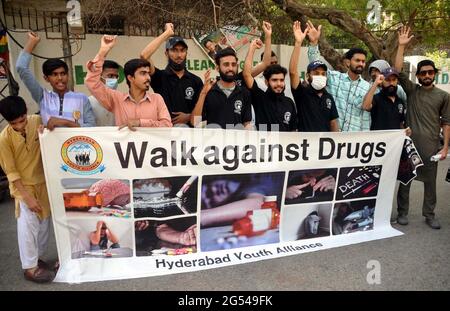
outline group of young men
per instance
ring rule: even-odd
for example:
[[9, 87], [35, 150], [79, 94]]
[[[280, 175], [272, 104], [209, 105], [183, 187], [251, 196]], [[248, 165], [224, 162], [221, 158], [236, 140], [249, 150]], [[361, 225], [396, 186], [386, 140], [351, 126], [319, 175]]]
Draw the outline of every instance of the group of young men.
[[[399, 33], [399, 46], [396, 61], [393, 68], [384, 60], [377, 60], [369, 66], [372, 82], [365, 81], [361, 75], [365, 67], [366, 51], [354, 47], [345, 54], [346, 73], [330, 70], [327, 65], [319, 60], [320, 54], [318, 47], [321, 29], [308, 22], [303, 28], [297, 20], [293, 25], [295, 44], [289, 64], [290, 88], [284, 84], [288, 70], [279, 65], [271, 47], [272, 26], [268, 22], [263, 23], [264, 38], [264, 53], [259, 64], [253, 66], [254, 54], [263, 44], [259, 39], [251, 42], [242, 72], [238, 72], [238, 59], [232, 47], [215, 51], [215, 62], [219, 77], [212, 80], [210, 70], [205, 75], [204, 82], [186, 69], [188, 45], [181, 37], [174, 36], [173, 24], [167, 23], [164, 32], [145, 47], [138, 58], [128, 60], [123, 68], [129, 90], [126, 94], [117, 90], [119, 71], [119, 65], [106, 57], [117, 41], [117, 36], [102, 36], [99, 52], [87, 65], [88, 72], [85, 81], [92, 97], [68, 89], [68, 66], [60, 59], [45, 60], [42, 68], [45, 80], [53, 87], [49, 91], [39, 84], [29, 68], [32, 53], [40, 39], [35, 33], [29, 33], [27, 42], [16, 63], [17, 72], [40, 109], [40, 115], [27, 115], [27, 108], [23, 99], [17, 96], [10, 96], [0, 101], [0, 113], [10, 124], [0, 133], [0, 164], [9, 179], [12, 194], [15, 198], [20, 256], [25, 278], [37, 282], [46, 282], [53, 279], [55, 271], [41, 259], [48, 243], [50, 210], [40, 154], [37, 130], [46, 127], [51, 130], [57, 127], [80, 127], [116, 125], [134, 130], [138, 127], [198, 126], [202, 121], [208, 127], [310, 132], [379, 130], [407, 128], [425, 164], [419, 171], [419, 179], [425, 183], [423, 214], [431, 227], [437, 230], [440, 226], [433, 212], [436, 204], [436, 185], [437, 163], [429, 161], [431, 156], [439, 152], [442, 160], [447, 156], [450, 137], [450, 105], [449, 94], [435, 87], [433, 83], [437, 69], [431, 60], [419, 62], [416, 75], [420, 84], [413, 83], [402, 70], [404, 49], [411, 39], [409, 27], [402, 28]], [[404, 225], [408, 223], [409, 186], [400, 186], [398, 197], [398, 223]], [[307, 36], [310, 43], [308, 50], [309, 63], [305, 82], [299, 81], [298, 66], [302, 42]], [[165, 69], [156, 68], [152, 61], [152, 55], [164, 43], [168, 63]], [[444, 146], [439, 150], [439, 132], [442, 126], [444, 134]], [[293, 100], [283, 92], [291, 88]], [[257, 77], [263, 73], [264, 85]]]

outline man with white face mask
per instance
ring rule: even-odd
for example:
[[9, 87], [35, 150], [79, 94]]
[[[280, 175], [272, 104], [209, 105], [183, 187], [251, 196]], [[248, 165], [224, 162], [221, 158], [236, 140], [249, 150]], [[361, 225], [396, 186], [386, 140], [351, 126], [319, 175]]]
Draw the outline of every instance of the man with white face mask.
[[327, 67], [322, 61], [314, 61], [309, 64], [307, 68], [307, 80], [309, 84], [305, 85], [300, 83], [300, 79], [298, 73], [298, 60], [300, 55], [301, 45], [309, 30], [309, 25], [302, 32], [300, 21], [295, 21], [293, 27], [295, 42], [294, 49], [291, 56], [289, 70], [292, 92], [297, 107], [298, 123], [298, 130], [301, 132], [322, 132], [339, 131], [338, 114], [333, 97], [326, 91], [327, 79]]
[[[110, 89], [116, 90], [118, 86], [119, 70], [120, 65], [113, 61], [106, 59], [102, 67], [102, 71], [100, 80]], [[115, 121], [114, 114], [105, 109], [92, 94], [89, 98], [94, 114], [97, 126], [115, 126]]]

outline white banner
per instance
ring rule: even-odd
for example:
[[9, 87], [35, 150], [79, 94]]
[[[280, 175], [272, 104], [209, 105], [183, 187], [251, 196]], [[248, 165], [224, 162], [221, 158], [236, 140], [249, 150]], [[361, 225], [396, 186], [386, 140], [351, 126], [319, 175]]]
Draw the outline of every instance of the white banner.
[[60, 266], [55, 282], [82, 282], [143, 277], [193, 271], [269, 259], [401, 235], [389, 225], [399, 161], [405, 137], [403, 131], [388, 131], [353, 133], [287, 133], [213, 129], [165, 128], [139, 128], [136, 132], [112, 127], [99, 128], [57, 129], [52, 132], [46, 131], [40, 136], [42, 155], [51, 205]]

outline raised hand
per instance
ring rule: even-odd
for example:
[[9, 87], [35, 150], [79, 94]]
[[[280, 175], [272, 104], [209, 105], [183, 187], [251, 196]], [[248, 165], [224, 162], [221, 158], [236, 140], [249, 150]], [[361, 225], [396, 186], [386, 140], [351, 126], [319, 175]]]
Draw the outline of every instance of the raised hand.
[[254, 50], [262, 48], [263, 44], [263, 43], [260, 39], [256, 39], [252, 41], [250, 45], [250, 49], [256, 49]]
[[28, 40], [24, 48], [25, 51], [29, 53], [32, 53], [34, 49], [38, 44], [40, 42], [40, 38], [36, 33], [32, 32], [28, 32]]
[[410, 27], [406, 26], [402, 26], [398, 32], [398, 39], [399, 45], [401, 45], [406, 46], [411, 40], [414, 36], [415, 35], [410, 35], [410, 31], [411, 31]]
[[385, 79], [385, 77], [381, 74], [379, 75], [378, 75], [374, 83], [378, 86], [380, 86]]
[[170, 37], [174, 35], [174, 27], [173, 23], [166, 23], [165, 26], [165, 32], [169, 37], [170, 35]]
[[314, 45], [318, 43], [321, 33], [322, 24], [321, 26], [320, 24], [317, 28], [311, 23], [313, 22], [309, 21], [307, 23], [308, 28], [309, 26], [308, 37], [311, 43], [312, 44]]
[[101, 40], [101, 49], [108, 51], [112, 49], [116, 42], [117, 36], [115, 35], [103, 35], [102, 39]]
[[265, 35], [267, 36], [271, 36], [272, 32], [272, 26], [269, 22], [263, 21], [263, 23], [262, 27]]
[[28, 32], [28, 42], [33, 43], [35, 45], [36, 45], [40, 42], [40, 38], [37, 33], [32, 32]]
[[211, 69], [208, 69], [205, 74], [204, 77], [204, 84], [202, 92], [208, 93], [214, 85], [216, 82], [214, 79], [210, 78], [211, 73]]
[[306, 36], [309, 31], [309, 25], [308, 25], [303, 32], [301, 29], [301, 22], [297, 21], [296, 20], [293, 24], [293, 31], [296, 43], [302, 43]]

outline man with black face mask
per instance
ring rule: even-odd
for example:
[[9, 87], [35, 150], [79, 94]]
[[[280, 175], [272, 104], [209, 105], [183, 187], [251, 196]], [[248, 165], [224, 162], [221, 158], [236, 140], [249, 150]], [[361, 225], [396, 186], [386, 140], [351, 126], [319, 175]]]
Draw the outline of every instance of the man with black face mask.
[[[437, 202], [436, 192], [437, 162], [431, 161], [431, 158], [434, 154], [440, 156], [440, 160], [445, 160], [449, 151], [450, 129], [450, 95], [446, 92], [434, 86], [433, 82], [438, 71], [435, 66], [434, 62], [430, 60], [423, 60], [417, 64], [417, 69], [416, 76], [420, 84], [413, 83], [405, 72], [401, 72], [399, 76], [399, 80], [407, 95], [408, 105], [406, 120], [412, 131], [411, 137], [424, 163], [417, 171], [418, 175], [416, 179], [424, 183], [424, 197], [422, 209], [422, 214], [425, 218], [428, 225], [433, 229], [440, 229], [440, 225], [435, 216], [434, 210]], [[408, 225], [409, 197], [409, 193], [411, 182], [407, 186], [400, 184], [397, 198], [398, 206], [398, 213], [397, 222], [402, 225]], [[412, 38], [409, 27], [403, 27], [399, 32], [399, 43], [395, 63], [396, 70], [401, 71], [403, 66], [404, 54], [405, 48]], [[444, 146], [440, 148], [439, 134], [442, 125], [444, 136]]]
[[[377, 77], [369, 91], [365, 97], [363, 103], [363, 108], [367, 111], [371, 111], [371, 130], [385, 130], [405, 128], [405, 114], [406, 110], [402, 100], [397, 95], [399, 73], [393, 67], [388, 67], [381, 72]], [[381, 91], [375, 95], [379, 86], [381, 86]]]
[[286, 69], [277, 64], [270, 65], [263, 73], [267, 87], [265, 92], [259, 88], [251, 73], [254, 54], [256, 50], [262, 47], [262, 41], [258, 39], [251, 42], [244, 64], [243, 76], [245, 84], [251, 93], [253, 106], [255, 111], [257, 130], [282, 131], [297, 131], [297, 116], [294, 104], [292, 100], [284, 95]]
[[[174, 32], [173, 24], [167, 23], [165, 26], [165, 31], [146, 46], [141, 53], [140, 57], [150, 61], [151, 65], [150, 73], [151, 77], [151, 86], [155, 93], [159, 93], [163, 98], [171, 115], [174, 126], [178, 124], [189, 124], [190, 115], [198, 99], [199, 94], [203, 86], [201, 79], [186, 69], [186, 62], [188, 46], [182, 37], [173, 36]], [[168, 64], [163, 71], [155, 67], [150, 58], [155, 52], [166, 40], [165, 51], [168, 60]]]
[[250, 94], [246, 88], [239, 86], [236, 82], [238, 66], [238, 60], [235, 51], [229, 47], [215, 53], [216, 71], [220, 73], [220, 78], [217, 83], [210, 78], [210, 69], [205, 73], [205, 83], [195, 107], [191, 115], [191, 124], [197, 127], [202, 120], [207, 122], [208, 127], [219, 127], [225, 129], [239, 128], [252, 129], [251, 122], [252, 117], [251, 112], [251, 99]]

